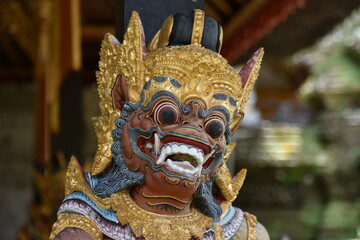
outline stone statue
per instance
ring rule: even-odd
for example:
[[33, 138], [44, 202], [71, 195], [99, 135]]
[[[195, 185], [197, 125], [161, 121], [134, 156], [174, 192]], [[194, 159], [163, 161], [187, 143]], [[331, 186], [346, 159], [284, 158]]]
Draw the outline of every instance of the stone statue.
[[234, 147], [230, 138], [243, 119], [243, 109], [257, 77], [263, 53], [262, 49], [258, 50], [238, 74], [219, 53], [222, 41], [222, 28], [212, 19], [204, 16], [204, 11], [194, 9], [194, 13], [179, 13], [166, 19], [162, 27], [146, 48], [140, 19], [137, 13], [133, 11], [122, 45], [112, 34], [107, 34], [102, 44], [97, 78], [100, 101], [101, 116], [96, 119], [95, 128], [98, 140], [98, 148], [91, 171], [85, 174], [74, 157], [70, 161], [66, 177], [65, 198], [58, 212], [58, 217], [51, 234], [51, 239], [151, 239], [155, 240], [192, 239], [269, 239], [266, 230], [257, 222], [256, 217], [232, 206], [245, 177], [245, 168], [233, 179], [225, 163]]

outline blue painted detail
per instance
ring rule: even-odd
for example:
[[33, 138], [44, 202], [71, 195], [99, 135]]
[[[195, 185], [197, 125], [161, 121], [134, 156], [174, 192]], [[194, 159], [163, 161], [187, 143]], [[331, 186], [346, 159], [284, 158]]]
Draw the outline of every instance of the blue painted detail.
[[159, 82], [163, 82], [168, 78], [164, 76], [157, 76], [153, 78], [154, 81]]
[[230, 122], [230, 114], [228, 110], [228, 109], [223, 106], [213, 106], [215, 107], [211, 107], [208, 111], [208, 113], [212, 112], [213, 111], [219, 111], [223, 113], [226, 118], [227, 124]]
[[202, 108], [200, 109], [199, 109], [198, 113], [199, 117], [204, 118], [207, 116], [206, 111]]
[[113, 158], [115, 162], [118, 166], [123, 167], [123, 163], [124, 163], [123, 159], [122, 154], [119, 154], [114, 157]]
[[114, 142], [114, 143], [111, 148], [112, 153], [115, 155], [121, 154], [121, 143], [118, 141]]
[[123, 126], [126, 122], [123, 118], [117, 118], [115, 122], [115, 123], [118, 128], [122, 128]]
[[235, 214], [235, 210], [233, 206], [230, 206], [227, 212], [224, 217], [220, 222], [221, 225], [225, 225], [229, 223], [233, 218]]
[[121, 141], [121, 137], [122, 129], [118, 128], [117, 128], [113, 130], [112, 133], [113, 139], [116, 140]]
[[[223, 227], [230, 223], [233, 219], [235, 215], [236, 212], [234, 207], [232, 206], [230, 206], [228, 210], [223, 219], [220, 220], [220, 223]], [[206, 232], [213, 231], [214, 233], [214, 228], [213, 226]]]
[[85, 175], [86, 180], [89, 185], [91, 189], [95, 189], [93, 188], [98, 184], [99, 180], [99, 177], [97, 176], [91, 176], [91, 173], [90, 172], [86, 172]]
[[182, 104], [179, 99], [175, 97], [176, 96], [171, 93], [163, 90], [158, 92], [157, 92], [152, 96], [150, 101], [149, 102], [147, 106], [144, 106], [142, 107], [144, 111], [148, 111], [152, 105], [155, 100], [159, 97], [169, 97], [173, 99], [179, 106], [182, 106]]
[[220, 161], [222, 161], [223, 157], [223, 153], [222, 151], [219, 151], [215, 152], [214, 156], [214, 160], [212, 161], [210, 165], [207, 169], [203, 169], [202, 172], [202, 174], [209, 174]]
[[123, 113], [127, 112], [127, 113], [131, 111], [131, 107], [129, 103], [127, 101], [124, 105], [122, 112]]
[[218, 100], [226, 100], [228, 97], [228, 95], [224, 94], [219, 94], [221, 93], [217, 94], [213, 94], [215, 95], [213, 97]]
[[140, 95], [140, 100], [136, 103], [132, 105], [133, 107], [132, 111], [134, 111], [138, 109], [142, 104], [145, 98], [145, 95], [143, 90]]
[[226, 134], [231, 134], [231, 131], [229, 127], [227, 127], [225, 131]]
[[229, 127], [227, 127], [225, 132], [225, 136], [226, 144], [227, 146], [231, 141], [231, 131]]
[[179, 88], [182, 86], [181, 83], [176, 80], [177, 79], [171, 78], [170, 81], [173, 86]]
[[209, 180], [204, 183], [201, 183], [196, 190], [193, 196], [194, 196], [192, 204], [196, 208], [202, 213], [207, 216], [212, 218], [214, 223], [215, 222], [219, 222], [222, 211], [221, 207], [212, 194], [213, 184], [214, 180], [216, 176], [215, 175], [211, 176]]
[[146, 90], [148, 90], [150, 88], [151, 84], [151, 80], [150, 80], [148, 81], [144, 84], [144, 85], [143, 89]]
[[189, 114], [191, 112], [192, 108], [191, 106], [187, 105], [183, 106], [182, 104], [182, 112], [185, 114]]
[[236, 107], [236, 103], [237, 103], [235, 99], [233, 97], [229, 96], [229, 101], [231, 105]]
[[103, 217], [108, 220], [114, 222], [119, 223], [118, 218], [117, 220], [115, 212], [111, 209], [107, 209], [107, 210], [101, 208], [94, 203], [90, 197], [85, 194], [86, 193], [76, 191], [68, 195], [63, 201], [63, 202], [74, 199], [83, 201], [91, 207]]
[[236, 109], [233, 114], [233, 118], [234, 120], [237, 115], [239, 111], [240, 110]]
[[127, 118], [129, 115], [129, 111], [124, 108], [130, 108], [126, 105], [125, 105], [123, 110], [121, 112], [121, 117], [125, 119], [127, 119]]

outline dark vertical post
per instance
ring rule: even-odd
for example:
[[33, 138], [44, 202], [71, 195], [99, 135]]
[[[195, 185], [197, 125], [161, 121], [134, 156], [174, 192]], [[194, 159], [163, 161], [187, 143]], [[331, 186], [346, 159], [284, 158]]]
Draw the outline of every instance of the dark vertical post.
[[125, 31], [124, 24], [125, 26], [124, 20], [125, 2], [127, 0], [116, 0], [115, 19], [115, 25], [116, 23], [115, 30], [115, 34], [117, 39], [121, 42], [123, 41], [123, 36]]
[[116, 37], [121, 41], [122, 41], [124, 33], [131, 15], [132, 11], [136, 11], [139, 13], [145, 32], [146, 44], [150, 43], [149, 42], [160, 28], [164, 20], [170, 15], [172, 15], [178, 12], [190, 12], [194, 9], [200, 9], [204, 10], [204, 0], [137, 0], [117, 0], [116, 13]]
[[81, 43], [80, 0], [59, 0], [60, 8], [60, 37], [59, 46], [61, 50], [59, 53], [59, 67], [60, 81], [57, 90], [58, 98], [57, 100], [59, 105], [58, 116], [59, 125], [57, 131], [53, 133], [52, 140], [52, 154], [55, 159], [59, 153], [63, 153], [68, 161], [72, 155], [79, 157], [80, 162], [82, 159], [81, 153], [82, 144], [84, 140], [84, 126], [82, 112], [82, 90], [81, 67]]

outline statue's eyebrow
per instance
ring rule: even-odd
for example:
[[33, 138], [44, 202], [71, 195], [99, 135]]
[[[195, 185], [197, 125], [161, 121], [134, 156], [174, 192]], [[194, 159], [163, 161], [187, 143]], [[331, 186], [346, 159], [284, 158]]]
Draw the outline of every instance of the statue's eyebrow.
[[151, 98], [147, 106], [143, 106], [142, 109], [145, 111], [149, 110], [150, 108], [153, 104], [156, 99], [160, 97], [168, 97], [175, 101], [181, 108], [183, 108], [183, 104], [181, 102], [176, 96], [169, 92], [164, 90], [161, 91], [157, 92], [151, 97]]
[[227, 124], [230, 122], [230, 114], [227, 108], [223, 106], [215, 106], [206, 111], [205, 109], [201, 108], [198, 113], [199, 115], [200, 116], [204, 118], [206, 117], [213, 112], [220, 112], [225, 116]]

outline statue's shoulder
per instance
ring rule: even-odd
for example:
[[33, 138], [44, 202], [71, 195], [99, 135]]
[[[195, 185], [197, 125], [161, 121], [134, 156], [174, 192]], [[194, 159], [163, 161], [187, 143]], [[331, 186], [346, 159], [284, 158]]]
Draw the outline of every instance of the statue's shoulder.
[[265, 228], [262, 224], [258, 222], [256, 216], [253, 215], [247, 212], [243, 212], [240, 210], [243, 214], [241, 219], [239, 220], [241, 221], [232, 238], [230, 239], [235, 240], [270, 240], [269, 234]]
[[[103, 233], [108, 232], [110, 228], [115, 229], [119, 222], [118, 221], [115, 213], [111, 208], [108, 199], [102, 199], [94, 194], [95, 193], [91, 190], [96, 183], [96, 177], [92, 177], [89, 173], [84, 173], [76, 159], [72, 158], [69, 164], [66, 176], [65, 197], [57, 213], [58, 215], [56, 223], [53, 226], [50, 239], [102, 239]], [[83, 236], [83, 238], [78, 238], [79, 236]]]

